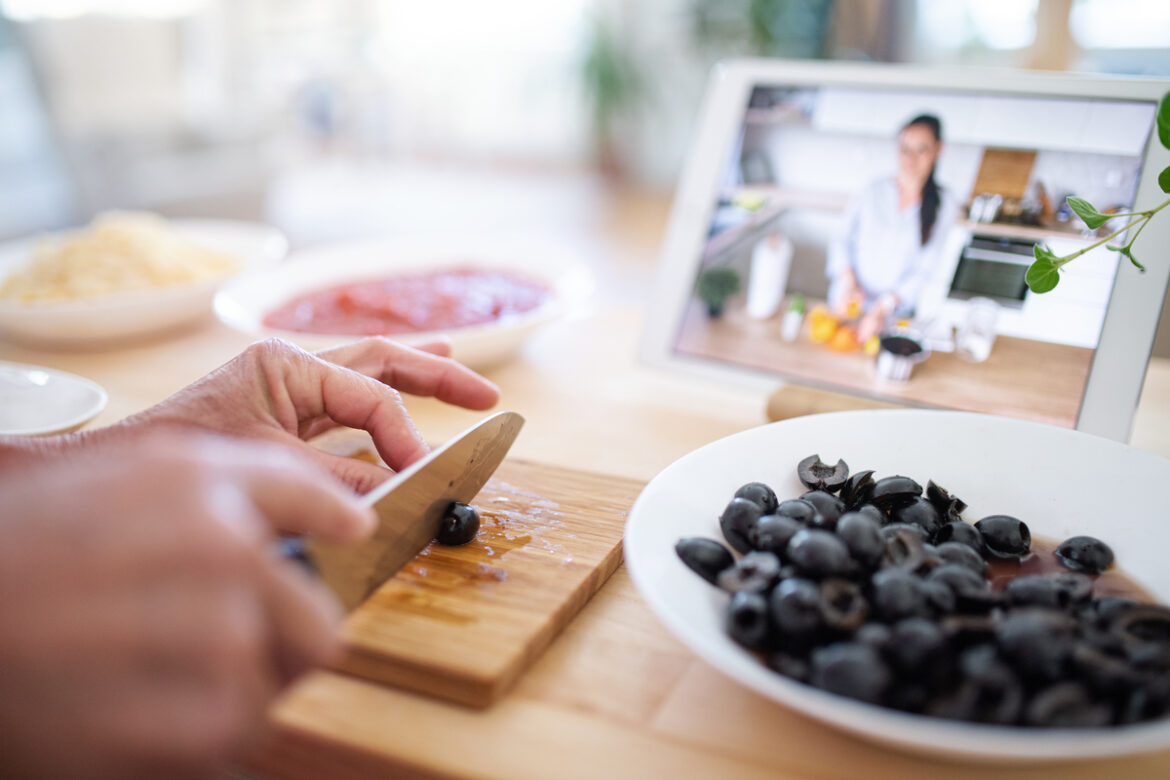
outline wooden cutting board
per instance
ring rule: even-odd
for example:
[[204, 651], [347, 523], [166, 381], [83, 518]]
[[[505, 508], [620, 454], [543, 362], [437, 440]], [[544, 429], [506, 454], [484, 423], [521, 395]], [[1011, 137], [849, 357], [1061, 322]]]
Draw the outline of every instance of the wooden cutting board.
[[503, 695], [619, 566], [625, 517], [642, 487], [641, 482], [507, 459], [473, 502], [482, 520], [476, 540], [462, 547], [446, 547], [433, 543], [351, 615], [342, 630], [348, 651], [338, 669], [347, 673], [470, 706], [485, 707]]

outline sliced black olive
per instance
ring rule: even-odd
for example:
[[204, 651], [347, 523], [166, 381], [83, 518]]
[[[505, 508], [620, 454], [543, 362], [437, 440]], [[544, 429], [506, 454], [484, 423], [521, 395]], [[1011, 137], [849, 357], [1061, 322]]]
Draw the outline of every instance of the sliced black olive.
[[835, 530], [838, 519], [846, 510], [844, 502], [836, 496], [823, 490], [812, 490], [802, 495], [801, 499], [810, 503], [816, 508], [817, 513], [810, 521], [811, 526], [831, 531]]
[[850, 633], [854, 632], [864, 623], [869, 611], [869, 606], [857, 585], [850, 581], [838, 578], [830, 578], [823, 581], [820, 585], [822, 618], [827, 627], [834, 630]]
[[458, 502], [452, 502], [448, 507], [441, 520], [435, 540], [443, 545], [456, 546], [465, 544], [474, 539], [480, 524], [479, 516], [474, 508], [464, 503]]
[[732, 566], [721, 571], [717, 578], [717, 583], [720, 588], [732, 593], [743, 591], [765, 592], [769, 590], [779, 581], [781, 565], [779, 558], [771, 552], [752, 551], [743, 556]]
[[1039, 727], [1062, 728], [1093, 728], [1108, 725], [1113, 717], [1110, 707], [1103, 703], [1093, 702], [1086, 688], [1079, 682], [1069, 681], [1055, 684], [1035, 694], [1025, 708], [1023, 719], [1025, 725]]
[[1091, 575], [1098, 575], [1104, 571], [1113, 563], [1114, 557], [1112, 549], [1102, 541], [1090, 536], [1076, 536], [1067, 540], [1057, 547], [1055, 554], [1058, 560], [1069, 569]]
[[984, 518], [975, 523], [975, 528], [981, 533], [987, 552], [995, 558], [1019, 558], [1027, 555], [1030, 551], [1030, 532], [1026, 524], [1016, 518], [1005, 515], [992, 515]]
[[735, 492], [734, 497], [747, 499], [758, 504], [761, 510], [761, 514], [767, 515], [775, 511], [778, 505], [778, 499], [772, 488], [763, 482], [751, 482], [742, 486]]
[[823, 623], [820, 589], [816, 582], [801, 578], [784, 579], [771, 593], [769, 597], [770, 615], [782, 641], [797, 645], [808, 645], [822, 627]]
[[891, 508], [889, 515], [891, 522], [918, 525], [925, 531], [928, 537], [932, 537], [944, 523], [942, 517], [933, 504], [920, 496], [909, 499], [906, 503]]
[[1077, 644], [1072, 653], [1070, 660], [1077, 678], [1082, 680], [1091, 688], [1101, 695], [1114, 696], [1123, 691], [1129, 691], [1140, 687], [1143, 681], [1141, 674], [1125, 659], [1109, 655], [1085, 642]]
[[873, 487], [875, 482], [872, 476], [874, 472], [872, 469], [855, 473], [849, 477], [840, 492], [840, 497], [845, 503], [848, 509], [853, 509], [868, 502]]
[[929, 479], [925, 493], [927, 499], [932, 503], [942, 516], [945, 522], [961, 521], [961, 513], [967, 508], [967, 504], [958, 498], [953, 496], [946, 490]]
[[839, 460], [835, 465], [830, 466], [822, 462], [819, 455], [813, 455], [802, 459], [798, 465], [798, 477], [802, 483], [811, 490], [822, 490], [830, 492], [836, 492], [845, 484], [849, 474], [848, 466], [843, 460]]
[[879, 479], [874, 485], [869, 498], [870, 502], [887, 511], [897, 506], [904, 504], [921, 495], [923, 491], [921, 486], [911, 478], [898, 475]]
[[1170, 608], [1158, 605], [1134, 603], [1134, 605], [1123, 610], [1114, 619], [1111, 626], [1114, 633], [1127, 642], [1150, 642], [1170, 644]]
[[728, 604], [726, 615], [727, 630], [732, 639], [744, 647], [751, 649], [763, 649], [767, 643], [770, 632], [767, 597], [757, 592], [749, 591], [741, 591], [733, 594]]
[[761, 517], [762, 511], [756, 502], [742, 498], [733, 498], [726, 507], [720, 517], [720, 526], [724, 536], [731, 546], [740, 553], [747, 553], [752, 549], [749, 540], [750, 529]]
[[1000, 621], [995, 630], [996, 641], [1002, 655], [1020, 674], [1030, 679], [1053, 681], [1061, 678], [1075, 646], [1073, 635], [1076, 623], [1064, 613], [1043, 609], [1027, 608], [1014, 610]]
[[960, 521], [955, 521], [940, 526], [933, 538], [934, 544], [941, 544], [953, 541], [964, 544], [970, 547], [981, 556], [984, 556], [985, 548], [982, 535], [973, 525]]
[[829, 577], [847, 577], [855, 571], [856, 567], [844, 542], [836, 535], [827, 531], [815, 529], [803, 529], [791, 539], [786, 551], [786, 559], [795, 565], [807, 576], [818, 579]]
[[805, 526], [791, 517], [775, 514], [762, 516], [754, 525], [750, 527], [748, 536], [749, 542], [754, 549], [773, 553], [783, 558], [788, 544], [792, 537]]
[[876, 520], [868, 513], [854, 511], [845, 513], [839, 518], [836, 530], [837, 535], [844, 541], [854, 559], [859, 563], [868, 568], [876, 567], [880, 562], [885, 549], [885, 542], [880, 521]]
[[880, 703], [892, 681], [892, 675], [887, 665], [873, 648], [863, 644], [852, 642], [838, 642], [812, 652], [810, 682], [817, 687], [841, 695], [872, 703]]
[[895, 524], [883, 527], [883, 536], [885, 540], [885, 548], [881, 562], [882, 567], [897, 567], [912, 571], [917, 569], [925, 560], [924, 535], [920, 527], [907, 524]]
[[716, 584], [719, 573], [733, 565], [734, 561], [732, 553], [720, 543], [712, 539], [697, 537], [682, 538], [676, 543], [675, 550], [679, 557], [689, 568], [711, 584]]

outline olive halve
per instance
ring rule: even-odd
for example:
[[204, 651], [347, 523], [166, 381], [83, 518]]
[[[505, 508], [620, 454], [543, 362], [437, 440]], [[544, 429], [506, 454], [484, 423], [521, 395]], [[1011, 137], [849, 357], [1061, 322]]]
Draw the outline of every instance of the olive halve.
[[823, 626], [823, 615], [821, 607], [821, 591], [817, 583], [808, 579], [796, 577], [785, 579], [773, 589], [769, 597], [769, 608], [772, 621], [780, 636], [781, 641], [791, 645], [807, 646]]
[[901, 504], [892, 508], [889, 513], [890, 521], [894, 523], [906, 523], [920, 526], [926, 533], [928, 537], [932, 537], [944, 523], [943, 517], [931, 502], [919, 495]]
[[965, 566], [980, 576], [985, 576], [988, 569], [988, 564], [979, 553], [966, 544], [954, 541], [947, 541], [936, 546], [938, 556], [945, 562]]
[[795, 534], [804, 528], [803, 524], [791, 517], [776, 514], [762, 516], [754, 525], [749, 528], [748, 541], [755, 550], [771, 552], [782, 558], [785, 556], [788, 543]]
[[812, 504], [816, 510], [816, 514], [809, 521], [810, 525], [828, 530], [834, 530], [839, 518], [847, 510], [844, 502], [836, 496], [824, 490], [810, 490], [801, 496], [800, 499]]
[[1003, 588], [1003, 592], [1009, 604], [1016, 606], [1035, 606], [1061, 610], [1082, 605], [1091, 600], [1093, 592], [1093, 582], [1087, 575], [1071, 572], [1057, 572], [1041, 574], [1018, 576], [1009, 581]]
[[760, 593], [752, 591], [741, 591], [733, 594], [728, 604], [725, 617], [728, 633], [735, 642], [749, 649], [757, 650], [765, 648], [770, 635], [770, 622], [768, 616], [768, 599]]
[[466, 544], [475, 538], [480, 525], [480, 520], [478, 514], [474, 508], [467, 504], [459, 502], [451, 502], [440, 521], [439, 527], [434, 539], [441, 544], [451, 546], [457, 546]]
[[1029, 554], [1031, 545], [1031, 536], [1027, 525], [1015, 517], [1004, 515], [992, 515], [977, 521], [974, 526], [980, 533], [987, 552], [993, 557], [1006, 559], [1021, 558]]
[[743, 498], [733, 498], [727, 505], [719, 519], [721, 531], [728, 542], [735, 550], [741, 553], [746, 553], [750, 551], [751, 547], [749, 539], [750, 529], [759, 519], [762, 515], [762, 511], [756, 502]]
[[763, 482], [750, 482], [743, 485], [735, 492], [734, 497], [747, 499], [758, 504], [762, 514], [766, 515], [774, 512], [779, 504], [776, 494], [772, 488]]
[[796, 498], [780, 502], [776, 509], [774, 514], [795, 520], [803, 525], [809, 525], [818, 514], [818, 509], [810, 502], [801, 498]]
[[1094, 537], [1082, 535], [1070, 538], [1059, 545], [1055, 552], [1057, 560], [1066, 567], [1074, 571], [1090, 575], [1098, 575], [1105, 571], [1114, 562], [1114, 553], [1108, 545]]
[[716, 582], [720, 588], [732, 593], [743, 591], [765, 592], [771, 589], [780, 579], [781, 562], [777, 556], [770, 552], [752, 551], [718, 574]]
[[820, 584], [822, 617], [826, 626], [834, 630], [849, 633], [856, 631], [865, 621], [869, 612], [869, 605], [857, 584], [851, 581], [839, 578], [827, 578]]
[[687, 537], [679, 540], [675, 546], [675, 551], [684, 564], [709, 583], [716, 584], [719, 573], [731, 567], [735, 562], [732, 553], [723, 545], [715, 540], [702, 537]]
[[849, 477], [839, 493], [840, 497], [846, 504], [847, 508], [852, 509], [862, 505], [868, 502], [875, 482], [873, 478], [874, 470], [866, 470], [864, 471], [856, 472]]
[[960, 514], [968, 507], [965, 502], [952, 495], [946, 490], [931, 480], [928, 480], [925, 492], [925, 496], [936, 508], [943, 517], [945, 522], [952, 522], [961, 520]]
[[877, 572], [871, 580], [872, 603], [877, 613], [886, 621], [893, 622], [910, 617], [929, 617], [932, 613], [921, 579], [907, 571], [896, 568], [888, 568]]
[[847, 465], [844, 461], [839, 459], [836, 464], [831, 466], [821, 461], [820, 455], [815, 454], [801, 460], [797, 468], [798, 477], [802, 484], [811, 490], [823, 490], [834, 494], [844, 486], [849, 476], [849, 470]]
[[922, 494], [923, 490], [921, 486], [911, 478], [898, 475], [883, 478], [875, 482], [869, 497], [870, 502], [887, 511], [894, 507], [908, 502]]
[[982, 535], [974, 525], [961, 521], [953, 521], [939, 527], [932, 540], [936, 545], [954, 541], [970, 547], [982, 557], [985, 553], [985, 546]]
[[885, 541], [880, 523], [867, 513], [855, 511], [845, 513], [839, 518], [836, 530], [837, 535], [844, 541], [852, 557], [859, 563], [866, 567], [876, 567], [880, 562], [885, 549]]
[[838, 642], [816, 650], [811, 655], [810, 683], [819, 688], [840, 695], [871, 703], [880, 703], [892, 683], [893, 676], [889, 668], [878, 653], [870, 646], [854, 642]]

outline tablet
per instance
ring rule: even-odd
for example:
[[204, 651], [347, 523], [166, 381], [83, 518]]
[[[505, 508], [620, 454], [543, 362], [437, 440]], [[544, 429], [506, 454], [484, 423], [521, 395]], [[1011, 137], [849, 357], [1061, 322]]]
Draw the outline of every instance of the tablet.
[[1155, 130], [1156, 103], [1170, 88], [1165, 80], [1102, 78], [1071, 74], [739, 59], [714, 68], [675, 197], [641, 345], [641, 358], [651, 365], [764, 389], [795, 383], [903, 405], [963, 410], [1030, 419], [1127, 441], [1170, 274], [1170, 215], [1158, 214], [1143, 230], [1132, 251], [1148, 270], [1142, 273], [1117, 252], [1101, 245], [1063, 267], [1055, 290], [1037, 295], [1024, 282], [1037, 242], [1062, 255], [1083, 250], [1128, 222], [1119, 216], [1092, 230], [1067, 206], [1067, 196], [1083, 198], [1106, 214], [1148, 209], [1167, 199], [1156, 181], [1170, 159]]

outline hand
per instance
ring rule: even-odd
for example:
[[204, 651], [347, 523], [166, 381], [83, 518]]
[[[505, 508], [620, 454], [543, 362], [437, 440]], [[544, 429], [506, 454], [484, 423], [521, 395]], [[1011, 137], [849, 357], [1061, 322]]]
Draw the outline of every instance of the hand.
[[354, 540], [371, 531], [373, 518], [346, 489], [310, 461], [283, 447], [173, 432], [5, 467], [0, 476], [5, 508], [0, 520], [0, 718], [0, 777], [182, 777], [207, 775], [247, 746], [273, 695], [306, 668], [329, 661], [339, 650], [336, 629], [339, 615], [332, 601], [302, 571], [271, 553], [274, 530], [301, 532], [336, 541]]
[[386, 468], [352, 458], [330, 454], [306, 444], [306, 440], [332, 426], [341, 425], [368, 430], [381, 457], [393, 469], [398, 471], [426, 454], [429, 449], [409, 417], [398, 391], [429, 397], [471, 409], [484, 410], [496, 404], [499, 394], [494, 384], [446, 356], [450, 347], [442, 341], [417, 349], [382, 338], [371, 338], [313, 354], [276, 339], [255, 343], [236, 358], [161, 403], [119, 424], [120, 428], [152, 428], [162, 424], [195, 427], [219, 433], [280, 443], [307, 454], [360, 494], [366, 492], [389, 476]]
[[838, 278], [834, 286], [835, 297], [831, 304], [832, 311], [839, 319], [848, 320], [856, 319], [862, 310], [866, 299], [865, 292], [860, 286], [852, 269], [846, 269]]
[[884, 330], [888, 320], [894, 309], [893, 302], [884, 296], [874, 302], [858, 324], [858, 339], [860, 343], [865, 344], [871, 336], [879, 335]]

